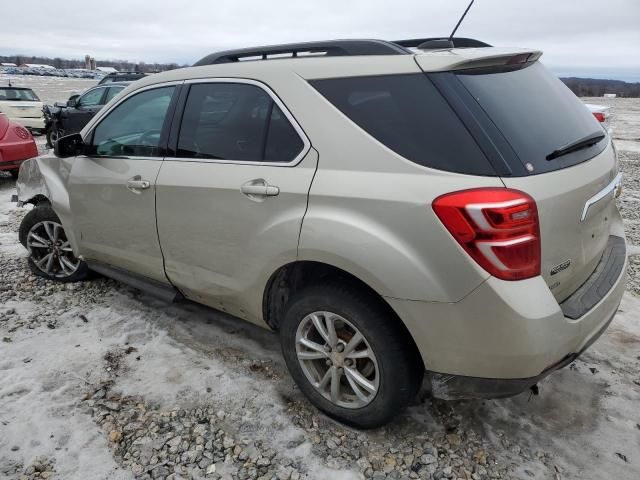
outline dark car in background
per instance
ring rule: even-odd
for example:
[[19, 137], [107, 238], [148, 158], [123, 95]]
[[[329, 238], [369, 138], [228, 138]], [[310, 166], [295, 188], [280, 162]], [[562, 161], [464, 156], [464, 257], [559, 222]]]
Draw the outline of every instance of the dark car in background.
[[100, 80], [99, 85], [116, 82], [133, 82], [145, 77], [147, 74], [136, 72], [114, 72], [107, 75]]
[[65, 105], [57, 104], [43, 108], [47, 126], [46, 127], [47, 145], [52, 148], [57, 139], [62, 136], [79, 132], [100, 109], [126, 87], [130, 83], [126, 82], [114, 82], [105, 84], [99, 84], [95, 87], [91, 88], [79, 95], [72, 95]]

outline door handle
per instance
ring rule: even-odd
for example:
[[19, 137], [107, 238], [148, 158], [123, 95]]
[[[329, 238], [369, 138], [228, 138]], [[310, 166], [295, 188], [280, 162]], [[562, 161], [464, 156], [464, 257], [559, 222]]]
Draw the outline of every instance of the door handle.
[[150, 182], [146, 180], [142, 180], [140, 175], [138, 175], [128, 180], [126, 183], [127, 188], [135, 193], [140, 193], [135, 191], [137, 191], [146, 189], [150, 188]]
[[262, 197], [267, 196], [276, 196], [280, 193], [280, 189], [276, 186], [270, 185], [263, 179], [257, 179], [248, 182], [244, 184], [240, 187], [240, 191], [244, 194], [248, 196], [258, 196]]

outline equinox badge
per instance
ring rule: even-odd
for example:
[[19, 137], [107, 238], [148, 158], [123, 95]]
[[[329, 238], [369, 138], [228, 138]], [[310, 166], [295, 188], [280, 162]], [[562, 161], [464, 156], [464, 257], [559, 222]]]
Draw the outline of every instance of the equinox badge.
[[562, 263], [555, 266], [551, 269], [550, 274], [552, 276], [562, 271], [567, 269], [570, 265], [571, 263], [571, 259], [567, 260]]

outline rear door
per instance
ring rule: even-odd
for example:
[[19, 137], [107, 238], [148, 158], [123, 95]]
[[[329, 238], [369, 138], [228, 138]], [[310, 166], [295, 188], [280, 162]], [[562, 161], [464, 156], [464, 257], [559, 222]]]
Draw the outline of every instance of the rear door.
[[[182, 121], [173, 131], [173, 152], [165, 160], [158, 177], [156, 195], [158, 232], [164, 256], [167, 276], [188, 297], [226, 310], [252, 320], [259, 316], [262, 288], [268, 277], [278, 266], [296, 259], [300, 227], [307, 203], [307, 195], [317, 164], [317, 155], [304, 134], [284, 105], [268, 87], [256, 81], [238, 80], [209, 80], [190, 83], [182, 111], [178, 110], [175, 116]], [[259, 299], [252, 304], [248, 298]]]
[[102, 118], [85, 140], [90, 146], [86, 155], [74, 158], [68, 188], [75, 236], [80, 245], [80, 250], [85, 259], [101, 262], [133, 272], [161, 282], [166, 282], [156, 228], [155, 209], [155, 182], [161, 165], [164, 152], [160, 147], [163, 132], [167, 131], [176, 85], [162, 85], [136, 92], [123, 100]]
[[461, 101], [490, 135], [493, 145], [500, 145], [500, 159], [504, 164], [500, 175], [505, 185], [531, 195], [537, 203], [540, 221], [542, 254], [542, 274], [557, 299], [561, 301], [577, 289], [596, 268], [611, 234], [620, 235], [614, 192], [618, 174], [615, 156], [608, 134], [569, 89], [538, 62], [533, 62], [429, 75], [453, 102]]

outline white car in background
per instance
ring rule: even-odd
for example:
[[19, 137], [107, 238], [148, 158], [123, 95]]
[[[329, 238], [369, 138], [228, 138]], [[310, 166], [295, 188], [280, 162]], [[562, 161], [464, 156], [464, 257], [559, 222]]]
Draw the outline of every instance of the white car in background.
[[605, 130], [610, 131], [610, 119], [611, 115], [610, 111], [610, 107], [601, 105], [589, 104], [584, 104], [594, 116], [603, 126]]
[[4, 113], [12, 121], [18, 123], [30, 130], [35, 130], [42, 131], [45, 127], [45, 123], [43, 113], [43, 104], [31, 88], [10, 86], [0, 86], [0, 112]]

